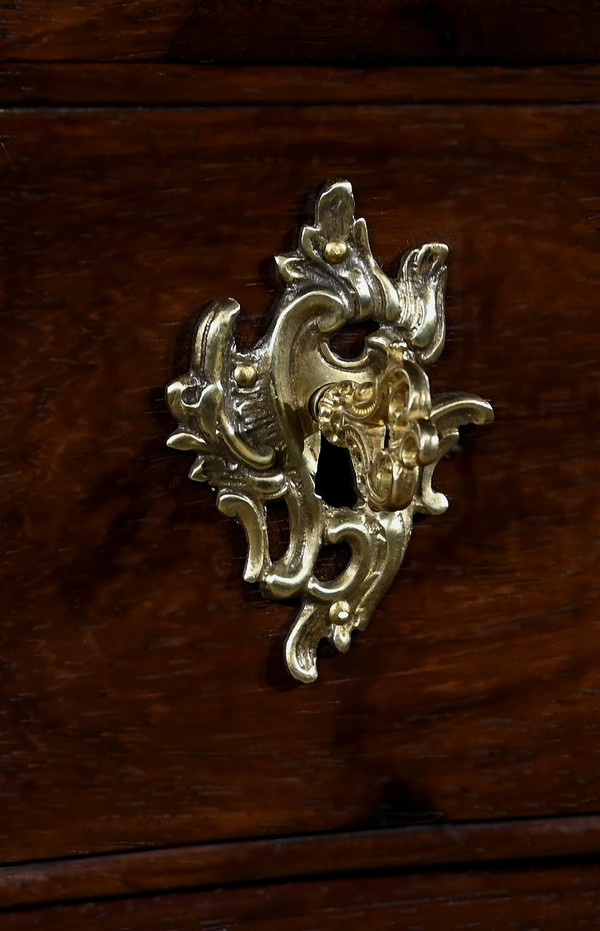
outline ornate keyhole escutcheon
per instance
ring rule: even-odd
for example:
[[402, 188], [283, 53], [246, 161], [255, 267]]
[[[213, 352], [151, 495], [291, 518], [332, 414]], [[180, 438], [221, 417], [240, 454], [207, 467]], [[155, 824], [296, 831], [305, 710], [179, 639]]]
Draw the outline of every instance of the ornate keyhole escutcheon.
[[[354, 218], [354, 195], [347, 180], [326, 185], [317, 200], [314, 225], [302, 227], [296, 252], [275, 259], [284, 288], [276, 304], [273, 322], [266, 336], [249, 352], [239, 352], [235, 340], [235, 323], [241, 307], [234, 299], [214, 300], [202, 313], [196, 328], [189, 372], [167, 386], [168, 405], [178, 424], [167, 445], [196, 453], [189, 477], [218, 489], [217, 504], [221, 511], [243, 523], [249, 545], [243, 579], [259, 583], [264, 596], [273, 599], [299, 598], [301, 606], [285, 642], [285, 661], [292, 676], [305, 683], [316, 680], [318, 643], [327, 638], [340, 652], [348, 650], [353, 630], [363, 630], [403, 561], [415, 513], [440, 514], [449, 506], [446, 497], [432, 488], [433, 469], [456, 441], [460, 425], [493, 421], [491, 404], [475, 395], [455, 394], [432, 399], [426, 368], [440, 356], [445, 339], [444, 300], [447, 246], [435, 242], [407, 251], [395, 279], [386, 275], [372, 257], [365, 220]], [[348, 451], [355, 474], [356, 503], [351, 507], [332, 507], [315, 492], [315, 478], [322, 438]], [[270, 559], [266, 505], [280, 498], [288, 505], [290, 528], [289, 548], [279, 560]], [[366, 321], [377, 323], [358, 358], [345, 360], [332, 349], [331, 339], [341, 328]], [[344, 571], [330, 582], [319, 581], [314, 571], [322, 546], [345, 542], [353, 553]]]

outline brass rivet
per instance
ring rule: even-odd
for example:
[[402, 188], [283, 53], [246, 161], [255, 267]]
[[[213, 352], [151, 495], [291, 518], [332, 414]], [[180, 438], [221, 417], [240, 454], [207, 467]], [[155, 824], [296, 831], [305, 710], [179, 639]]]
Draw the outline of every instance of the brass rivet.
[[351, 611], [349, 603], [343, 600], [341, 601], [337, 601], [332, 604], [329, 609], [329, 616], [332, 622], [337, 623], [345, 623], [349, 620]]
[[332, 263], [337, 264], [344, 260], [348, 253], [348, 244], [342, 241], [329, 241], [324, 248], [324, 253], [327, 260]]
[[233, 374], [234, 379], [239, 387], [245, 388], [250, 387], [255, 383], [257, 375], [256, 369], [253, 365], [245, 364], [240, 364], [235, 367]]

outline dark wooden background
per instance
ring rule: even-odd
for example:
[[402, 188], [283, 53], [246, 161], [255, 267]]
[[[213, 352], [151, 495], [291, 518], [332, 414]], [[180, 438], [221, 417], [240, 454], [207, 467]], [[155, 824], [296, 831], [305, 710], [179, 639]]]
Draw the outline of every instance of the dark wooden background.
[[[27, 3], [2, 6], [0, 147], [4, 381], [1, 401], [3, 526], [0, 710], [0, 896], [3, 928], [335, 928], [590, 928], [600, 926], [600, 638], [598, 602], [598, 412], [600, 240], [599, 8], [591, 3], [523, 5], [504, 5], [473, 2], [368, 6], [321, 4], [310, 17], [281, 4], [167, 4]], [[240, 578], [246, 549], [242, 530], [216, 512], [212, 491], [187, 480], [188, 458], [164, 448], [172, 424], [163, 401], [164, 384], [187, 368], [191, 329], [199, 308], [214, 296], [234, 296], [242, 303], [241, 337], [248, 345], [264, 331], [277, 286], [270, 257], [291, 245], [321, 183], [336, 176], [351, 179], [377, 258], [390, 271], [408, 246], [439, 239], [450, 245], [446, 350], [430, 374], [434, 390], [468, 390], [491, 399], [498, 417], [493, 427], [466, 433], [459, 451], [439, 468], [438, 486], [452, 498], [448, 514], [418, 524], [401, 572], [372, 621], [345, 656], [325, 654], [315, 686], [295, 686], [282, 668], [282, 640], [295, 608], [266, 602]]]
[[297, 4], [265, 0], [258, 5], [247, 0], [173, 0], [159, 5], [152, 0], [91, 0], [85, 4], [74, 0], [22, 0], [21, 4], [4, 1], [0, 5], [0, 51], [4, 61], [152, 62], [156, 60], [197, 62], [372, 65], [414, 62], [501, 62], [505, 63], [592, 62], [598, 59], [600, 44], [600, 9], [594, 0], [446, 0], [381, 0], [369, 3], [306, 0]]

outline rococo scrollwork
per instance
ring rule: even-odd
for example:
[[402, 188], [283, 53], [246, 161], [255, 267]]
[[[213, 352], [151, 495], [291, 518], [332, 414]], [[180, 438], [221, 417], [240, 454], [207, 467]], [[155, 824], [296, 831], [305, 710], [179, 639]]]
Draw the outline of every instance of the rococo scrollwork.
[[[250, 352], [240, 352], [235, 343], [235, 323], [241, 307], [234, 299], [214, 300], [204, 311], [197, 326], [189, 372], [167, 386], [168, 405], [178, 424], [167, 445], [197, 454], [189, 477], [217, 488], [219, 510], [243, 523], [249, 545], [244, 580], [259, 583], [265, 596], [274, 599], [300, 598], [302, 604], [284, 645], [289, 673], [305, 683], [317, 679], [317, 648], [324, 638], [346, 652], [354, 630], [363, 630], [402, 562], [416, 513], [441, 514], [449, 504], [444, 495], [431, 489], [434, 467], [457, 440], [459, 425], [490, 422], [494, 416], [489, 402], [467, 394], [447, 395], [432, 401], [426, 367], [437, 359], [445, 341], [444, 298], [447, 246], [435, 242], [411, 250], [403, 257], [397, 278], [388, 277], [372, 257], [365, 219], [354, 219], [354, 198], [350, 183], [341, 180], [326, 187], [317, 199], [314, 226], [303, 226], [295, 253], [275, 258], [284, 285], [269, 332]], [[322, 438], [349, 451], [355, 477], [356, 502], [353, 507], [331, 507], [315, 492], [315, 480]], [[290, 540], [286, 555], [274, 561], [270, 558], [266, 505], [283, 498], [289, 510]], [[379, 327], [368, 336], [359, 358], [348, 360], [336, 354], [330, 340], [341, 327], [373, 320]], [[331, 582], [319, 581], [314, 570], [323, 545], [348, 543], [352, 554], [344, 571]]]

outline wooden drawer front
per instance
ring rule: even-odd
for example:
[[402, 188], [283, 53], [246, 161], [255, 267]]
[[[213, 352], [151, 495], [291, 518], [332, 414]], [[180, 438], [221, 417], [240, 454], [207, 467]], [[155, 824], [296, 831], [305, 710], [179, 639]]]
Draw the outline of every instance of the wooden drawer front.
[[[10, 583], [3, 629], [1, 824], [0, 855], [5, 861], [234, 837], [400, 824], [408, 820], [501, 818], [591, 812], [600, 806], [598, 706], [600, 655], [596, 574], [597, 478], [600, 117], [596, 107], [460, 104], [337, 106], [3, 113], [0, 122], [3, 143], [7, 385], [3, 395], [3, 428], [12, 437], [4, 487], [9, 543], [3, 569]], [[283, 669], [280, 648], [295, 607], [263, 602], [257, 590], [240, 581], [246, 545], [241, 530], [217, 514], [211, 490], [187, 481], [185, 458], [164, 448], [172, 424], [163, 402], [163, 385], [187, 366], [191, 329], [199, 306], [216, 295], [236, 296], [242, 304], [241, 340], [248, 344], [264, 331], [275, 284], [270, 261], [306, 216], [306, 194], [336, 176], [351, 179], [381, 264], [393, 269], [405, 247], [436, 239], [450, 244], [447, 349], [431, 375], [436, 390], [460, 388], [490, 398], [498, 414], [494, 427], [464, 436], [463, 450], [440, 468], [438, 483], [453, 499], [448, 515], [417, 525], [404, 568], [370, 624], [347, 655], [324, 656], [318, 684], [296, 688]]]

